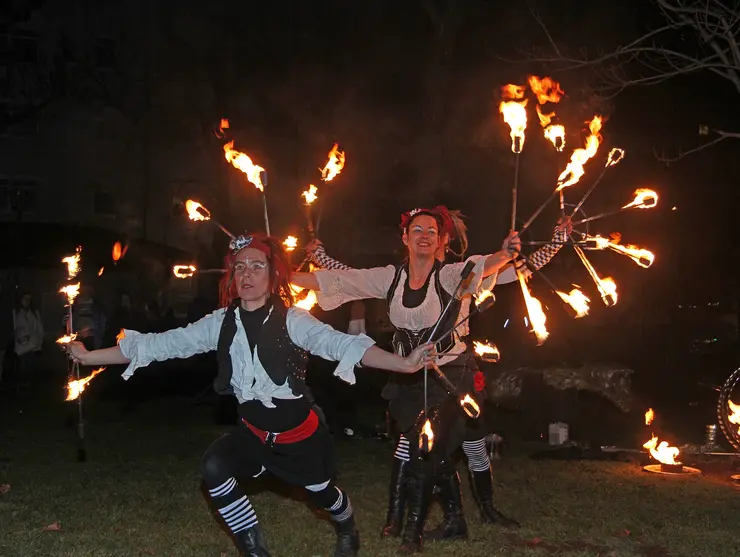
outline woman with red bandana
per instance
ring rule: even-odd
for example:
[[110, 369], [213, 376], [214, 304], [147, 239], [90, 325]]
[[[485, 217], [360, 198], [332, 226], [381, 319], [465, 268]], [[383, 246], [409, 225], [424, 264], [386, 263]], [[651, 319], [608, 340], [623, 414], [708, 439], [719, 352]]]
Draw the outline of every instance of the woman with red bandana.
[[[483, 419], [467, 420], [466, 434], [462, 446], [467, 460], [474, 497], [479, 509], [482, 522], [509, 527], [519, 527], [518, 522], [502, 514], [493, 504], [492, 466], [486, 447], [487, 430]], [[402, 433], [395, 448], [389, 491], [389, 501], [386, 522], [381, 533], [383, 537], [400, 536], [407, 496], [406, 478], [410, 464], [410, 440]], [[462, 499], [459, 475], [454, 472], [439, 486], [443, 509], [443, 522], [434, 529], [425, 533], [426, 539], [458, 539], [467, 537], [467, 526], [462, 508]], [[441, 206], [435, 209], [446, 223], [447, 234], [443, 238], [435, 256], [443, 264], [448, 252], [462, 258], [467, 248], [466, 228], [459, 211], [451, 211]], [[569, 218], [558, 223], [551, 243], [529, 256], [531, 266], [538, 269], [546, 265], [559, 250], [566, 239], [571, 225]], [[316, 240], [306, 247], [317, 267], [330, 269], [351, 269], [327, 255], [320, 241]], [[492, 290], [495, 285], [515, 282], [517, 277], [512, 266], [508, 266], [501, 272], [484, 280], [480, 289]], [[485, 378], [482, 372], [478, 371], [473, 375], [475, 392], [485, 393]], [[470, 297], [462, 301], [461, 318], [469, 312]], [[516, 268], [526, 276], [531, 272], [519, 261]], [[456, 331], [462, 338], [468, 334], [467, 326], [460, 326]], [[455, 238], [459, 244], [459, 253], [454, 251], [450, 244]]]
[[245, 427], [221, 437], [210, 446], [202, 459], [202, 476], [211, 500], [226, 524], [242, 554], [251, 557], [269, 557], [264, 535], [250, 500], [236, 478], [258, 476], [266, 471], [291, 484], [305, 487], [312, 503], [328, 512], [336, 525], [338, 534], [334, 557], [354, 557], [359, 552], [359, 537], [348, 495], [333, 484], [335, 461], [328, 427], [320, 422], [305, 383], [306, 366], [309, 353], [340, 362], [334, 374], [354, 384], [354, 366], [360, 364], [403, 374], [411, 374], [430, 362], [435, 350], [431, 345], [420, 346], [404, 357], [381, 350], [365, 335], [349, 335], [335, 331], [306, 312], [293, 306], [289, 284], [292, 273], [280, 240], [260, 235], [244, 235], [233, 239], [226, 260], [227, 273], [222, 284], [222, 308], [186, 327], [155, 334], [126, 331], [118, 346], [89, 352], [80, 342], [70, 343], [67, 349], [71, 358], [83, 365], [129, 364], [123, 376], [129, 378], [136, 369], [155, 361], [186, 357], [210, 351], [218, 351], [218, 373], [213, 387], [219, 394], [233, 394], [239, 401], [238, 409]]
[[[435, 255], [455, 233], [453, 218], [445, 207], [432, 209], [416, 209], [402, 215], [403, 242], [408, 248], [408, 259], [401, 265], [367, 269], [321, 270], [310, 273], [296, 273], [293, 283], [314, 290], [323, 309], [330, 310], [357, 299], [378, 298], [387, 300], [390, 320], [395, 327], [394, 346], [398, 354], [409, 354], [417, 346], [429, 341], [436, 324], [442, 319], [438, 331], [447, 331], [467, 312], [468, 304], [463, 305], [460, 299], [479, 290], [483, 278], [493, 277], [509, 263], [520, 249], [518, 234], [512, 231], [498, 252], [485, 256], [472, 256], [465, 262], [443, 265]], [[452, 459], [453, 452], [459, 448], [465, 438], [466, 420], [457, 402], [439, 381], [430, 378], [426, 395], [420, 373], [403, 381], [395, 381], [383, 393], [389, 400], [389, 411], [410, 442], [410, 470], [407, 478], [411, 484], [407, 524], [403, 534], [401, 550], [408, 553], [420, 551], [423, 543], [423, 529], [434, 485], [450, 484], [456, 472]], [[437, 342], [438, 364], [459, 392], [472, 394], [480, 400], [481, 391], [475, 392], [475, 364], [464, 338], [467, 334], [467, 323]], [[419, 442], [421, 429], [428, 418], [434, 432], [434, 444], [428, 458], [422, 458]], [[463, 277], [461, 273], [470, 261], [474, 264], [473, 270], [459, 297], [454, 297]], [[443, 309], [449, 301], [452, 309], [443, 316]], [[429, 404], [425, 413], [425, 398]]]

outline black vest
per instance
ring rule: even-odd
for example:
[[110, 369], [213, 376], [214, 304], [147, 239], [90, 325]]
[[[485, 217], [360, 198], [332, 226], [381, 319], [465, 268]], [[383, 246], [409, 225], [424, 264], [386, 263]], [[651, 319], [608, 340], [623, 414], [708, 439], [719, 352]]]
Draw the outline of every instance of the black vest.
[[[279, 300], [272, 300], [272, 310], [263, 326], [259, 341], [255, 348], [259, 356], [259, 360], [270, 378], [277, 385], [283, 385], [287, 380], [293, 394], [297, 396], [302, 395], [311, 398], [305, 382], [308, 353], [293, 342], [288, 333], [286, 320], [288, 308]], [[237, 333], [236, 316], [240, 301], [236, 299], [227, 307], [220, 331], [217, 346], [218, 373], [214, 381], [214, 390], [220, 394], [234, 394], [231, 380], [233, 373], [233, 366], [229, 350]]]
[[[393, 346], [396, 353], [402, 356], [407, 356], [418, 346], [430, 340], [430, 336], [435, 327], [434, 326], [415, 331], [394, 326], [395, 330], [393, 341]], [[456, 299], [452, 303], [444, 319], [437, 329], [435, 335], [452, 327], [456, 323], [461, 307], [461, 301]], [[436, 292], [441, 303], [440, 314], [452, 296], [444, 290], [440, 283], [440, 278], [439, 274], [443, 264], [436, 260], [432, 270], [434, 275]], [[386, 296], [387, 304], [387, 310], [390, 317], [390, 305], [401, 278], [402, 270], [409, 276], [408, 263], [396, 266], [396, 273]], [[451, 332], [436, 344], [438, 353], [443, 354], [455, 346], [455, 333]]]

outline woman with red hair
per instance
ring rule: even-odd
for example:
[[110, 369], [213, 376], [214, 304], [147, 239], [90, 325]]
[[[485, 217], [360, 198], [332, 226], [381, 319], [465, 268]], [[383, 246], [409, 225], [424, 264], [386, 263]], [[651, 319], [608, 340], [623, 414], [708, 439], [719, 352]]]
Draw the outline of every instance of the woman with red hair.
[[269, 557], [265, 536], [250, 501], [236, 477], [258, 477], [266, 471], [291, 484], [305, 487], [313, 504], [329, 512], [338, 529], [334, 557], [353, 557], [359, 552], [359, 536], [348, 496], [333, 483], [335, 462], [329, 430], [319, 419], [304, 380], [309, 353], [339, 362], [334, 375], [354, 384], [354, 366], [359, 364], [403, 374], [412, 374], [431, 361], [435, 351], [432, 345], [421, 345], [404, 357], [380, 350], [368, 336], [339, 333], [294, 305], [290, 289], [291, 269], [280, 241], [271, 237], [254, 234], [233, 238], [226, 260], [228, 269], [221, 286], [221, 308], [186, 327], [153, 334], [126, 331], [116, 347], [88, 352], [80, 342], [72, 342], [67, 347], [70, 357], [83, 365], [129, 364], [123, 378], [129, 378], [135, 370], [155, 361], [186, 357], [210, 351], [217, 351], [218, 373], [213, 386], [217, 392], [236, 396], [244, 428], [221, 437], [210, 446], [202, 459], [202, 476], [210, 497], [243, 555], [254, 557]]

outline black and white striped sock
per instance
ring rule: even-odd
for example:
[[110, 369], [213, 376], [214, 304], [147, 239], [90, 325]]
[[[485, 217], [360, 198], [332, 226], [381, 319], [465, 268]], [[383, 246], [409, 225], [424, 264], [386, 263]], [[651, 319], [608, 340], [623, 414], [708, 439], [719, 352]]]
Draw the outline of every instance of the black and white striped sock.
[[251, 527], [258, 523], [256, 514], [248, 497], [241, 489], [238, 485], [235, 478], [231, 477], [219, 486], [208, 490], [210, 496], [222, 517], [231, 531], [235, 533]]
[[353, 509], [348, 496], [341, 490], [334, 485], [334, 489], [338, 492], [338, 497], [335, 503], [326, 509], [330, 514], [332, 520], [339, 523], [347, 521], [353, 514]]
[[400, 435], [399, 440], [396, 446], [394, 457], [398, 459], [406, 462], [410, 462], [410, 448], [409, 441], [404, 435]]
[[464, 441], [462, 446], [468, 461], [468, 467], [471, 472], [480, 472], [489, 470], [491, 462], [486, 447], [485, 437], [474, 441]]

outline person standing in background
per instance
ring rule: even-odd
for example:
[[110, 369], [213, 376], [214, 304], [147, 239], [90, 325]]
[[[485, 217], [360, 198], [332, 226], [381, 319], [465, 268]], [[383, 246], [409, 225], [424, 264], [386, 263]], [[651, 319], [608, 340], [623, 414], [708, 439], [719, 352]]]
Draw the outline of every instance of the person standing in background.
[[12, 290], [7, 280], [3, 279], [0, 282], [0, 386], [2, 382], [5, 358], [8, 352], [12, 353], [11, 345], [14, 339], [13, 305]]
[[17, 306], [13, 312], [13, 320], [15, 344], [13, 349], [18, 357], [16, 369], [17, 370], [16, 383], [18, 389], [30, 387], [32, 376], [35, 370], [37, 358], [42, 349], [44, 335], [42, 322], [40, 314], [35, 307], [30, 293], [24, 293], [20, 298]]

